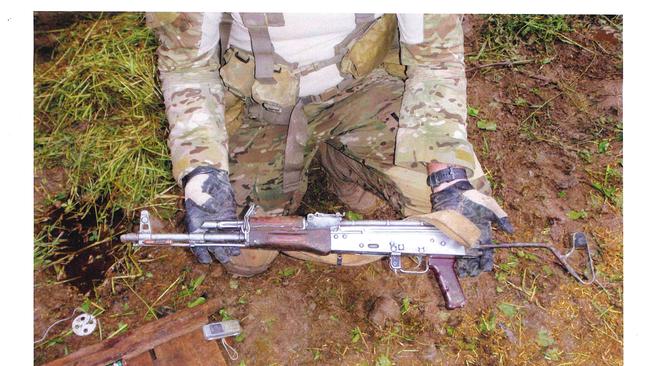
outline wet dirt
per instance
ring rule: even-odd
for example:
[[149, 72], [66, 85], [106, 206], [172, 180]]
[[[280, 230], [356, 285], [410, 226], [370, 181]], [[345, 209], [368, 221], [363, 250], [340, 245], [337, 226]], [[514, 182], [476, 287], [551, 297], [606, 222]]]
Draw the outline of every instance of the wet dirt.
[[[556, 55], [550, 64], [529, 64], [511, 68], [485, 68], [468, 73], [468, 105], [479, 109], [479, 117], [469, 117], [468, 133], [481, 162], [491, 180], [495, 197], [509, 214], [516, 229], [515, 235], [497, 234], [497, 241], [548, 241], [566, 249], [570, 232], [586, 231], [594, 248], [600, 284], [586, 287], [577, 284], [543, 252], [497, 251], [495, 272], [461, 280], [469, 304], [464, 309], [447, 311], [437, 285], [430, 276], [398, 276], [389, 270], [385, 259], [360, 267], [337, 268], [279, 256], [266, 273], [247, 279], [226, 274], [219, 264], [197, 265], [189, 251], [177, 249], [142, 249], [131, 253], [142, 274], [136, 278], [123, 278], [126, 258], [108, 268], [103, 282], [91, 282], [95, 288], [92, 309], [100, 314], [104, 338], [125, 323], [130, 330], [155, 319], [148, 310], [155, 309], [157, 316], [184, 309], [199, 296], [222, 299], [223, 309], [214, 318], [232, 317], [241, 320], [244, 334], [232, 342], [241, 356], [232, 365], [308, 364], [347, 365], [359, 364], [436, 365], [540, 365], [564, 363], [578, 365], [622, 365], [622, 210], [615, 194], [622, 191], [622, 68], [617, 60], [623, 46], [617, 33], [593, 20], [588, 27], [569, 34], [574, 41], [596, 52], [558, 41], [553, 45]], [[51, 322], [67, 316], [85, 300], [84, 291], [68, 283], [58, 283], [51, 271], [35, 271], [35, 333], [38, 337]], [[327, 178], [316, 164], [310, 171], [311, 188], [298, 213], [343, 211], [347, 210], [326, 187]], [[37, 365], [101, 340], [98, 334], [83, 338], [68, 336], [34, 349]], [[388, 320], [382, 328], [367, 320], [374, 302], [381, 296], [393, 299], [401, 307], [398, 321]], [[478, 53], [483, 22], [479, 16], [469, 16], [466, 25], [466, 54]], [[497, 131], [483, 131], [476, 126], [479, 118], [497, 122]], [[87, 241], [87, 223], [75, 223], [71, 232]], [[522, 54], [533, 58], [539, 50], [524, 47]], [[160, 223], [170, 230], [178, 227], [179, 220]], [[398, 218], [396, 213], [386, 210], [378, 215], [383, 218]], [[192, 291], [192, 281], [204, 276], [202, 283]], [[52, 335], [66, 333], [62, 325]]]
[[[59, 201], [55, 201], [55, 207], [46, 214], [47, 219], [41, 224], [50, 228], [44, 241], [49, 242], [58, 241], [58, 247], [48, 259], [53, 263], [58, 263], [60, 270], [57, 277], [75, 288], [82, 294], [94, 299], [96, 294], [91, 290], [104, 281], [106, 272], [117, 261], [114, 252], [116, 247], [119, 243], [119, 238], [116, 234], [123, 225], [124, 213], [120, 208], [107, 218], [98, 222], [96, 215], [91, 213], [79, 219], [77, 212], [68, 212], [65, 205], [61, 205]], [[101, 206], [101, 202], [96, 203]]]

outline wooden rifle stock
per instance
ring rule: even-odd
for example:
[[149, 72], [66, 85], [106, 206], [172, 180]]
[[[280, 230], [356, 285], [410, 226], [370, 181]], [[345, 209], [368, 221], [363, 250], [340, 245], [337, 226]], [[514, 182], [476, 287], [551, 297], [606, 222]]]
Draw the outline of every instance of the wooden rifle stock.
[[289, 216], [287, 217], [252, 217], [250, 221], [249, 244], [248, 248], [253, 248], [286, 251], [301, 251], [313, 253], [319, 255], [326, 255], [330, 253], [331, 249], [331, 245], [330, 232], [329, 228], [322, 228], [306, 229], [303, 217]]

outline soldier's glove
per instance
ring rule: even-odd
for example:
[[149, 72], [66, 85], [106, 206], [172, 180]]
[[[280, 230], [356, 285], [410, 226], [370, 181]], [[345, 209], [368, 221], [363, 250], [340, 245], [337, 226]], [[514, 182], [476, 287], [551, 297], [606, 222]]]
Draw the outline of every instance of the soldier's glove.
[[[462, 180], [438, 192], [432, 194], [431, 198], [433, 211], [455, 211], [473, 223], [479, 230], [478, 243], [468, 243], [481, 245], [492, 244], [491, 224], [495, 223], [502, 230], [512, 234], [514, 230], [505, 212], [492, 197], [485, 195], [474, 189], [467, 180]], [[456, 270], [459, 276], [476, 276], [483, 271], [491, 271], [493, 267], [493, 250], [485, 250], [480, 258], [462, 258], [456, 261]]]
[[[236, 204], [233, 190], [229, 181], [228, 172], [212, 167], [202, 166], [195, 169], [183, 178], [186, 214], [185, 219], [186, 227], [189, 233], [201, 232], [206, 231], [200, 227], [206, 221], [232, 220], [236, 219]], [[205, 264], [213, 262], [210, 252], [220, 263], [227, 263], [230, 256], [239, 254], [238, 248], [202, 247], [196, 247], [191, 249], [199, 262]]]

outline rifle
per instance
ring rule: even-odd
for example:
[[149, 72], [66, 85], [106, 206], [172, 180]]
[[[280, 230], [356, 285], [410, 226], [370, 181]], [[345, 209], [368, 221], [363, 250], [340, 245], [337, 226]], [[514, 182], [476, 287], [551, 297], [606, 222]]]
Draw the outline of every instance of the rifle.
[[[434, 226], [417, 221], [403, 220], [364, 220], [354, 221], [344, 220], [341, 214], [311, 213], [305, 216], [254, 217], [255, 206], [251, 204], [242, 221], [204, 221], [200, 232], [188, 233], [152, 233], [148, 211], [141, 210], [139, 232], [121, 235], [121, 242], [131, 242], [138, 246], [169, 247], [208, 247], [215, 246], [229, 248], [232, 255], [238, 255], [240, 248], [309, 252], [319, 255], [338, 254], [337, 264], [342, 265], [342, 254], [352, 254], [388, 256], [390, 268], [396, 273], [411, 274], [425, 274], [431, 270], [437, 281], [448, 309], [464, 307], [466, 300], [454, 268], [457, 257], [480, 257], [484, 250], [511, 248], [542, 248], [551, 251], [565, 270], [579, 282], [586, 285], [591, 284], [595, 279], [592, 255], [586, 237], [583, 233], [572, 233], [571, 250], [563, 254], [552, 245], [541, 243], [507, 243], [468, 248], [450, 238]], [[580, 276], [567, 260], [577, 249], [586, 250], [588, 275]], [[414, 269], [403, 268], [402, 261], [403, 256], [415, 257], [417, 265]]]

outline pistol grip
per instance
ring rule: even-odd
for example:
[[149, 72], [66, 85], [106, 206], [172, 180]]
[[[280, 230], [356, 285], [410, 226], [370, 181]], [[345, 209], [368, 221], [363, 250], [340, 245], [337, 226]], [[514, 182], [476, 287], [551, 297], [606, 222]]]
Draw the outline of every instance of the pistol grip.
[[444, 297], [447, 309], [454, 309], [463, 307], [465, 305], [466, 301], [463, 291], [454, 269], [455, 257], [432, 257], [429, 258], [429, 266], [435, 276], [441, 291]]

